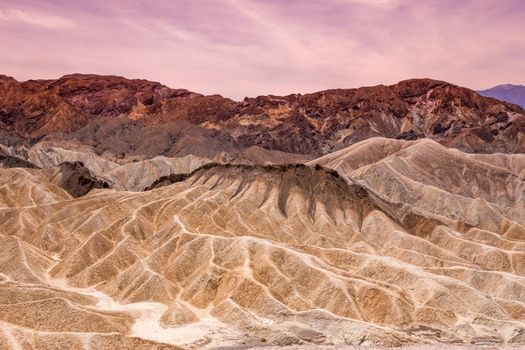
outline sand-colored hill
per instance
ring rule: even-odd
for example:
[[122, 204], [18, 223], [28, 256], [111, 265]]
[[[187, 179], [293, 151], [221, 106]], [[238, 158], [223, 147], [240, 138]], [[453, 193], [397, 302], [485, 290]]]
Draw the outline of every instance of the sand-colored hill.
[[22, 167], [31, 168], [56, 169], [48, 171], [49, 174], [60, 172], [62, 163], [79, 163], [84, 167], [88, 169], [91, 175], [106, 183], [112, 188], [117, 190], [142, 191], [160, 178], [172, 174], [183, 174], [188, 173], [207, 163], [264, 164], [284, 164], [294, 162], [306, 162], [313, 157], [268, 150], [260, 147], [254, 146], [241, 151], [222, 152], [212, 157], [198, 157], [191, 153], [181, 156], [168, 157], [160, 155], [148, 157], [142, 156], [131, 156], [115, 157], [109, 153], [97, 154], [95, 150], [88, 146], [80, 146], [72, 144], [63, 144], [57, 145], [51, 142], [42, 141], [37, 143], [31, 147], [11, 147], [0, 144], [0, 168]]
[[289, 344], [403, 345], [433, 343], [498, 344], [525, 344], [525, 260], [524, 155], [471, 155], [446, 148], [430, 140], [406, 141], [374, 138], [308, 163], [283, 165], [209, 164], [177, 178], [173, 184], [140, 193], [96, 188], [82, 197], [74, 198], [48, 176], [52, 169], [0, 169], [0, 265], [0, 343], [8, 348], [65, 349], [137, 348], [150, 349], [177, 346], [188, 348], [209, 348], [226, 345]]

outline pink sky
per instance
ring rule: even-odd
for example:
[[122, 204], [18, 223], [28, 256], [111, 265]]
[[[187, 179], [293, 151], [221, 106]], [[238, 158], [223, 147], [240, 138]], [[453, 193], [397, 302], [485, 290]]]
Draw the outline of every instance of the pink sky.
[[217, 93], [236, 99], [263, 94], [305, 93], [324, 89], [395, 83], [400, 80], [417, 77], [431, 77], [478, 89], [504, 83], [525, 84], [525, 1], [521, 0], [199, 0], [120, 1], [112, 0], [96, 1], [56, 0], [50, 1], [2, 0], [0, 4], [0, 74], [10, 75], [19, 80], [35, 78], [55, 78], [75, 72], [122, 75], [131, 78], [144, 78], [206, 94]]

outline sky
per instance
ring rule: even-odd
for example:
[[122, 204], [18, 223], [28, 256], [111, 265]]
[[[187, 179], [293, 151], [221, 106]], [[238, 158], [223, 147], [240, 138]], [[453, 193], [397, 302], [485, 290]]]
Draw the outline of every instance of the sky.
[[248, 96], [313, 92], [325, 89], [392, 84], [404, 79], [425, 77], [443, 80], [475, 89], [481, 89], [504, 83], [525, 84], [525, 0], [148, 0], [85, 0], [0, 0], [0, 74], [10, 75], [19, 80], [56, 78], [74, 72], [118, 75], [157, 81], [174, 88], [184, 88], [206, 94], [219, 94], [238, 100]]

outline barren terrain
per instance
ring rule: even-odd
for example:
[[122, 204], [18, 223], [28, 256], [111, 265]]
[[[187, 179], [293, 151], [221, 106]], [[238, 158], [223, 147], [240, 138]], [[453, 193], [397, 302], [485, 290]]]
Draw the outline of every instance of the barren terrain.
[[2, 300], [2, 341], [12, 347], [38, 343], [27, 337], [26, 328], [44, 341], [55, 334], [67, 334], [71, 342], [97, 348], [90, 342], [139, 339], [185, 347], [240, 346], [244, 342], [285, 345], [305, 343], [324, 344], [398, 345], [432, 342], [482, 344], [523, 343], [525, 335], [525, 273], [524, 156], [478, 156], [450, 150], [430, 140], [410, 141], [371, 139], [304, 165], [232, 165], [210, 164], [147, 192], [132, 192], [98, 189], [76, 199], [49, 178], [49, 170], [16, 168], [1, 170], [0, 217], [3, 249], [0, 264]]
[[55, 81], [18, 82], [0, 78], [3, 100], [0, 110], [0, 349], [112, 349], [245, 348], [289, 345], [293, 349], [409, 346], [415, 349], [465, 349], [487, 345], [487, 349], [520, 347], [525, 345], [525, 195], [524, 112], [520, 107], [494, 100], [444, 82], [413, 80], [394, 85], [278, 97], [270, 96], [236, 102], [217, 96], [205, 96], [151, 82], [113, 77], [70, 75]]

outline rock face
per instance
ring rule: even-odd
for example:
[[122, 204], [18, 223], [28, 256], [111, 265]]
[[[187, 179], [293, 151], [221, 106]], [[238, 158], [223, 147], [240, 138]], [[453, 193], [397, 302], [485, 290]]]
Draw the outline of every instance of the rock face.
[[156, 113], [161, 109], [165, 101], [170, 99], [187, 98], [198, 95], [184, 90], [178, 90], [170, 89], [158, 83], [141, 80], [129, 80], [121, 77], [73, 74], [65, 76], [57, 80], [32, 80], [20, 83], [14, 80], [6, 79], [0, 80], [0, 121], [13, 128], [15, 132], [26, 137], [35, 138], [50, 134], [77, 130], [99, 116], [116, 116], [124, 113], [131, 118], [145, 117]]
[[319, 156], [374, 136], [404, 139], [431, 138], [448, 147], [454, 147], [469, 152], [525, 152], [525, 111], [517, 106], [481, 96], [473, 91], [444, 82], [426, 79], [407, 80], [394, 85], [323, 91], [307, 95], [273, 96], [262, 96], [238, 102], [216, 95], [205, 96], [180, 89], [170, 89], [158, 83], [141, 80], [129, 80], [120, 77], [73, 74], [54, 80], [43, 80], [20, 82], [8, 79], [0, 80], [0, 123], [5, 124], [3, 139], [33, 144], [41, 138], [51, 141], [93, 146], [99, 153], [110, 152], [118, 154], [185, 156], [191, 148], [196, 156], [216, 156], [222, 153], [237, 153], [254, 146], [288, 153]]
[[27, 168], [37, 168], [39, 167], [30, 162], [26, 160], [16, 157], [10, 155], [4, 152], [0, 149], [0, 168], [12, 168], [16, 167]]
[[103, 180], [98, 178], [91, 173], [89, 169], [86, 168], [82, 162], [74, 162], [72, 163], [66, 162], [59, 165], [56, 170], [57, 172], [52, 175], [52, 181], [55, 182], [72, 196], [76, 198], [83, 196], [94, 189], [101, 189], [111, 187], [108, 183]]
[[505, 85], [499, 85], [489, 89], [483, 90], [478, 91], [480, 95], [495, 98], [504, 101], [516, 104], [525, 109], [525, 86], [521, 85], [503, 84]]
[[145, 192], [130, 192], [101, 189], [75, 199], [60, 187], [50, 169], [0, 169], [0, 183], [10, 183], [0, 191], [0, 239], [4, 248], [0, 254], [0, 339], [10, 349], [30, 344], [40, 350], [59, 339], [67, 349], [83, 343], [89, 349], [111, 347], [154, 349], [180, 346], [185, 348], [266, 343], [281, 345], [292, 344], [405, 345], [421, 343], [518, 344], [525, 342], [525, 155], [467, 154], [427, 139], [411, 141], [373, 138], [304, 164], [261, 165], [239, 164], [206, 164], [184, 175], [168, 176]]

